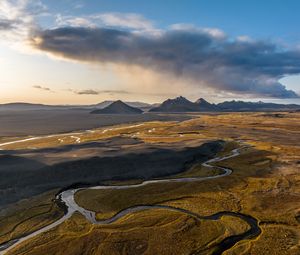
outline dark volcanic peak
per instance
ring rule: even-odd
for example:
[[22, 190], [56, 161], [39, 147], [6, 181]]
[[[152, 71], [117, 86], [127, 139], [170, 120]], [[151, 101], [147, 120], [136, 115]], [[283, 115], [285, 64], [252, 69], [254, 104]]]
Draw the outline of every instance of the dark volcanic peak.
[[181, 96], [174, 99], [169, 99], [165, 101], [159, 106], [151, 109], [150, 111], [153, 112], [195, 112], [199, 111], [199, 106], [194, 103]]
[[216, 110], [217, 111], [218, 109], [216, 105], [214, 104], [209, 103], [209, 102], [202, 98], [199, 99], [194, 103], [199, 106], [201, 112], [202, 111], [212, 111]]
[[190, 101], [185, 98], [181, 96], [174, 99], [169, 99], [165, 101], [159, 106], [150, 110], [150, 111], [155, 112], [199, 112], [212, 111], [217, 110], [217, 109], [216, 105], [212, 104], [211, 104], [204, 99], [202, 98], [198, 99], [195, 103]]
[[191, 103], [191, 101], [187, 100], [185, 97], [181, 96], [178, 97], [174, 99], [170, 99], [166, 100], [169, 101], [177, 103], [183, 103], [183, 104], [187, 103]]
[[97, 108], [100, 109], [98, 108], [102, 109], [108, 106], [114, 102], [115, 101], [111, 101], [107, 100], [105, 101], [104, 101], [95, 105], [93, 105], [93, 107]]
[[95, 114], [140, 114], [144, 112], [142, 110], [138, 108], [132, 107], [126, 104], [120, 100], [119, 100], [112, 103], [106, 107], [102, 109], [95, 110], [90, 113]]
[[194, 102], [197, 104], [211, 104], [209, 102], [202, 98], [200, 98]]
[[[132, 107], [141, 108], [150, 108], [151, 106], [152, 105], [147, 103], [141, 102], [137, 102], [139, 101], [133, 102], [129, 102], [125, 101], [127, 102], [123, 102]], [[93, 105], [91, 106], [98, 109], [102, 109], [108, 106], [114, 102], [116, 102], [111, 100], [107, 100], [105, 101], [104, 101], [100, 103]]]

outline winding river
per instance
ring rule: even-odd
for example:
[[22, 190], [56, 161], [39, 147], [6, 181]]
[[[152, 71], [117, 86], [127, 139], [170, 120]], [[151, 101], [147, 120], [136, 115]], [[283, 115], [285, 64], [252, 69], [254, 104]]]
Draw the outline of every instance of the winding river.
[[230, 216], [237, 217], [247, 222], [250, 227], [249, 230], [242, 234], [227, 237], [217, 245], [217, 249], [213, 254], [218, 255], [222, 253], [233, 246], [238, 242], [244, 239], [249, 239], [259, 235], [261, 232], [256, 219], [248, 215], [228, 211], [221, 212], [208, 216], [202, 216], [185, 209], [164, 205], [138, 205], [127, 208], [119, 212], [112, 217], [104, 220], [97, 220], [95, 212], [86, 209], [77, 204], [74, 198], [75, 193], [81, 190], [91, 189], [95, 190], [114, 189], [120, 190], [141, 187], [149, 184], [158, 183], [183, 182], [187, 182], [202, 181], [224, 177], [231, 174], [232, 170], [226, 168], [213, 166], [212, 163], [217, 162], [238, 156], [240, 154], [238, 149], [234, 149], [229, 156], [220, 157], [216, 157], [203, 163], [202, 166], [210, 168], [217, 168], [222, 171], [222, 174], [213, 176], [203, 177], [174, 178], [166, 179], [149, 180], [138, 184], [126, 185], [104, 185], [85, 188], [69, 189], [58, 194], [56, 198], [60, 200], [67, 208], [65, 215], [61, 218], [53, 223], [30, 234], [21, 238], [12, 240], [0, 246], [0, 255], [3, 255], [23, 242], [49, 230], [59, 225], [71, 217], [76, 212], [78, 212], [84, 216], [87, 220], [93, 224], [97, 224], [101, 225], [113, 223], [114, 222], [128, 214], [139, 211], [155, 209], [163, 209], [175, 211], [183, 213], [200, 220], [217, 220], [224, 216]]

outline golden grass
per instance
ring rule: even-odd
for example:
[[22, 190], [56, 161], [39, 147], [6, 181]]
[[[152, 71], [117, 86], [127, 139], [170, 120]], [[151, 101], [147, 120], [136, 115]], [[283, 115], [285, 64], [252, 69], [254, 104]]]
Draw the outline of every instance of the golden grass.
[[[96, 129], [89, 131], [72, 132], [68, 133], [48, 136], [42, 136], [37, 139], [27, 141], [19, 142], [12, 144], [5, 145], [0, 148], [8, 150], [12, 149], [15, 150], [30, 148], [43, 148], [82, 143], [100, 140], [121, 136], [128, 136], [133, 137], [146, 136], [151, 135], [152, 130], [158, 128], [162, 125], [163, 130], [174, 125], [176, 122], [148, 122], [144, 123], [128, 124], [119, 125]], [[19, 137], [17, 138], [10, 138], [8, 142], [15, 141], [19, 141], [33, 137]]]
[[[233, 169], [233, 175], [203, 182], [156, 184], [123, 190], [86, 190], [76, 193], [76, 199], [80, 205], [98, 212], [97, 217], [101, 219], [110, 217], [122, 209], [138, 204], [163, 204], [186, 209], [202, 215], [209, 215], [221, 211], [233, 211], [248, 214], [258, 219], [263, 232], [257, 239], [242, 241], [223, 254], [286, 254], [293, 255], [300, 254], [300, 231], [298, 218], [300, 214], [300, 178], [299, 173], [300, 151], [300, 113], [282, 113], [284, 118], [277, 118], [261, 113], [231, 113], [219, 115], [202, 115], [198, 118], [174, 124], [169, 122], [152, 122], [136, 128], [123, 128], [105, 134], [95, 133], [85, 136], [82, 141], [118, 136], [134, 137], [148, 143], [159, 145], [170, 144], [176, 146], [194, 145], [212, 139], [222, 139], [229, 142], [220, 155], [224, 155], [237, 146], [235, 141], [242, 140], [244, 144], [251, 145], [255, 148], [244, 148], [241, 156], [217, 163], [217, 165]], [[234, 218], [224, 217], [218, 221], [205, 221], [197, 222], [190, 217], [166, 210], [150, 210], [129, 215], [108, 226], [93, 226], [77, 215], [57, 228], [41, 235], [19, 247], [18, 252], [27, 247], [28, 251], [20, 254], [51, 254], [82, 254], [82, 250], [90, 254], [189, 254], [197, 250], [197, 254], [210, 254], [216, 242], [223, 240], [225, 236], [245, 231], [247, 227], [243, 221], [239, 222]], [[188, 176], [206, 174], [200, 166], [196, 165], [181, 176]]]
[[181, 213], [165, 210], [156, 209], [133, 213], [124, 217], [116, 222], [108, 225], [91, 225], [81, 216], [77, 214], [55, 229], [23, 243], [17, 248], [7, 254], [15, 254], [15, 253], [27, 255], [50, 254], [86, 254], [128, 254], [132, 255], [137, 254], [189, 254], [191, 250], [199, 252], [203, 251], [203, 254], [210, 254], [213, 250], [216, 243], [221, 240], [230, 235], [237, 234], [244, 232], [248, 226], [242, 221], [236, 218], [224, 217], [217, 221], [212, 221], [206, 220], [200, 221], [194, 218]]
[[6, 212], [0, 215], [0, 244], [10, 240], [26, 235], [39, 229], [45, 226], [50, 224], [63, 216], [63, 211], [53, 202], [53, 198], [56, 191], [48, 192], [39, 196], [26, 200], [20, 202], [11, 209], [6, 209]]
[[292, 228], [288, 226], [284, 225], [262, 225], [262, 233], [255, 241], [249, 242], [242, 242], [223, 254], [226, 255], [235, 255], [246, 254], [253, 255], [260, 254], [265, 255], [269, 254], [280, 255], [299, 255], [299, 233]]
[[[231, 159], [217, 163], [220, 165], [234, 169], [233, 175], [218, 179], [203, 181], [205, 182], [198, 181], [187, 183], [166, 183], [162, 184], [156, 183], [145, 186], [127, 189], [119, 191], [114, 189], [98, 190], [82, 190], [76, 193], [75, 198], [79, 204], [88, 209], [99, 212], [98, 217], [105, 218], [109, 215], [110, 216], [123, 209], [131, 206], [143, 204], [187, 204], [194, 205], [198, 199], [203, 203], [206, 199], [206, 195], [208, 200], [212, 199], [211, 201], [220, 194], [222, 189], [230, 189], [231, 185], [233, 187], [243, 185], [240, 180], [240, 176], [250, 175], [256, 175], [258, 171], [262, 174], [266, 172], [266, 168], [270, 166], [270, 162], [266, 160], [269, 153], [265, 152], [256, 151], [252, 149], [244, 150], [244, 153], [237, 158]], [[204, 209], [208, 209], [214, 207], [218, 210], [233, 209], [234, 205], [229, 206], [222, 206], [222, 203], [213, 203], [209, 206], [204, 206]], [[264, 165], [256, 166], [249, 166], [253, 161], [257, 161], [259, 157], [266, 162]], [[224, 200], [223, 204], [232, 204], [229, 193], [224, 193], [229, 196], [228, 201]], [[208, 211], [212, 213], [217, 212], [213, 210]]]

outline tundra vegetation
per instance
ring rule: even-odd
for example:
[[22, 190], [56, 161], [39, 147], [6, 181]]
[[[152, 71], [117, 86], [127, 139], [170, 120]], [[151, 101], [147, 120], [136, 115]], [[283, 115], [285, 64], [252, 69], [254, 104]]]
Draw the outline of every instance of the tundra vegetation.
[[[186, 210], [199, 215], [206, 216], [225, 211], [246, 214], [257, 219], [261, 232], [258, 236], [240, 241], [222, 253], [225, 254], [272, 254], [279, 255], [286, 254], [293, 255], [300, 254], [300, 147], [300, 113], [281, 112], [280, 115], [260, 113], [231, 113], [194, 115], [192, 119], [179, 122], [157, 121], [134, 124], [126, 124], [80, 132], [63, 134], [4, 145], [1, 149], [17, 151], [31, 150], [31, 157], [39, 158], [42, 163], [60, 161], [75, 151], [55, 152], [55, 160], [49, 160], [50, 155], [38, 151], [49, 147], [74, 146], [78, 158], [86, 158], [95, 151], [95, 155], [112, 157], [134, 153], [164, 149], [179, 150], [183, 148], [198, 146], [212, 140], [225, 140], [223, 148], [215, 156], [228, 155], [233, 148], [240, 148], [240, 155], [213, 164], [232, 169], [232, 174], [222, 178], [184, 183], [155, 183], [144, 186], [119, 190], [114, 189], [100, 190], [83, 189], [75, 194], [76, 201], [80, 206], [96, 212], [97, 219], [106, 219], [127, 208], [138, 205], [166, 205]], [[226, 238], [246, 232], [250, 227], [242, 218], [228, 216], [224, 216], [217, 220], [200, 220], [188, 214], [165, 209], [151, 209], [131, 213], [108, 225], [93, 225], [81, 215], [77, 213], [60, 225], [20, 244], [7, 253], [28, 255], [41, 254], [216, 254], [218, 245]], [[57, 190], [50, 190], [45, 193], [22, 201], [1, 211], [0, 218], [0, 243], [28, 234], [60, 218], [64, 210], [54, 200]], [[162, 178], [175, 178], [220, 175], [218, 168], [204, 168], [200, 162], [193, 161], [183, 167], [182, 171]], [[77, 148], [78, 144], [87, 144], [93, 142], [102, 142], [102, 146], [107, 146], [105, 151], [83, 148]], [[140, 178], [124, 180], [107, 180], [104, 184], [117, 185], [143, 182]], [[1, 139], [5, 141], [14, 141], [12, 137]], [[26, 139], [20, 137], [15, 140]]]

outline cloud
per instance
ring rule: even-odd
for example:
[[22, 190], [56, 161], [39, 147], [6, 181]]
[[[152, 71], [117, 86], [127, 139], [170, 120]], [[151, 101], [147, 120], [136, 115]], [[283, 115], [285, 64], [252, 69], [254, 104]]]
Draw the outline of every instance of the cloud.
[[104, 13], [102, 14], [94, 15], [93, 18], [101, 20], [103, 24], [107, 26], [118, 27], [125, 27], [140, 30], [150, 30], [154, 28], [152, 22], [148, 20], [141, 15], [133, 13]]
[[27, 40], [31, 31], [37, 28], [36, 19], [39, 15], [45, 14], [47, 8], [43, 5], [41, 1], [37, 0], [0, 0], [0, 40], [5, 42], [12, 43], [20, 42], [24, 44]]
[[99, 92], [98, 91], [89, 89], [89, 90], [71, 91], [74, 92], [75, 94], [82, 95], [98, 95], [101, 93]]
[[68, 91], [70, 91], [78, 95], [93, 95], [110, 94], [130, 94], [130, 92], [122, 90], [95, 90], [91, 89], [83, 90], [78, 90], [80, 91], [71, 89]]
[[86, 17], [82, 17], [66, 16], [59, 14], [55, 16], [57, 17], [56, 18], [55, 21], [58, 26], [63, 26], [82, 27], [96, 27], [96, 23], [90, 18]]
[[[133, 13], [99, 13], [91, 15], [79, 16], [51, 15], [56, 22], [56, 27], [49, 29], [44, 29], [39, 26], [38, 19], [41, 15], [48, 15], [46, 6], [39, 0], [0, 0], [0, 40], [11, 45], [18, 43], [24, 48], [30, 42], [31, 47], [67, 59], [80, 61], [88, 63], [111, 64], [149, 71], [158, 76], [166, 77], [161, 84], [157, 83], [152, 86], [166, 87], [168, 91], [170, 86], [175, 87], [175, 80], [183, 80], [193, 84], [196, 89], [203, 88], [214, 91], [220, 94], [231, 93], [240, 95], [285, 98], [299, 98], [298, 94], [286, 88], [279, 80], [286, 76], [300, 74], [300, 49], [296, 50], [287, 49], [268, 41], [255, 40], [245, 35], [240, 36], [234, 39], [229, 37], [221, 30], [217, 28], [201, 28], [188, 24], [175, 24], [164, 30], [155, 28], [153, 23], [141, 15]], [[83, 94], [110, 93], [118, 93], [111, 91], [101, 91], [85, 90]], [[132, 76], [136, 81], [142, 75], [139, 70]], [[73, 7], [83, 2], [78, 0]], [[145, 83], [141, 78], [139, 86]]]
[[0, 19], [0, 31], [5, 31], [10, 30], [14, 28], [14, 22], [10, 21], [12, 20], [4, 19]]
[[220, 30], [186, 28], [188, 27], [173, 28], [165, 31], [158, 36], [138, 34], [131, 31], [114, 28], [61, 27], [61, 28], [37, 31], [32, 40], [33, 47], [68, 59], [104, 64], [109, 63], [137, 66], [160, 73], [165, 73], [180, 78], [192, 80], [195, 86], [206, 86], [216, 91], [281, 98], [295, 98], [300, 97], [294, 91], [288, 90], [279, 81], [283, 76], [300, 74], [300, 51], [283, 49], [271, 42], [250, 40], [235, 40], [229, 39]]
[[55, 92], [50, 89], [51, 88], [41, 86], [39, 85], [34, 85], [33, 88], [46, 91], [53, 92]]
[[170, 26], [171, 31], [172, 30], [179, 31], [186, 31], [198, 33], [204, 33], [209, 35], [217, 39], [224, 39], [226, 38], [226, 34], [221, 30], [217, 28], [200, 28], [192, 24], [181, 23], [177, 23]]
[[119, 13], [98, 13], [90, 15], [79, 16], [65, 15], [58, 14], [56, 17], [56, 24], [59, 26], [85, 27], [93, 27], [93, 28], [101, 26], [110, 27], [122, 28], [131, 29], [138, 31], [144, 30], [149, 31], [156, 30], [154, 27], [152, 22], [141, 15], [133, 13]]

